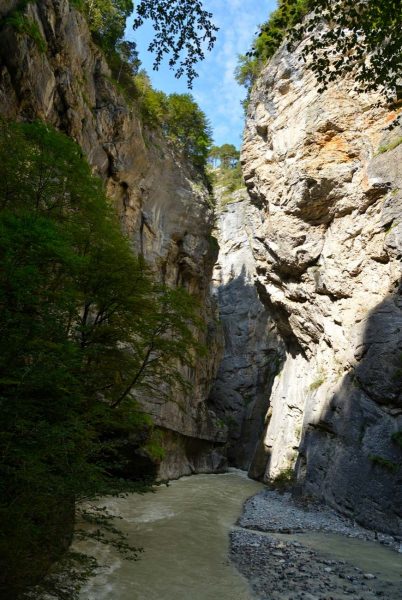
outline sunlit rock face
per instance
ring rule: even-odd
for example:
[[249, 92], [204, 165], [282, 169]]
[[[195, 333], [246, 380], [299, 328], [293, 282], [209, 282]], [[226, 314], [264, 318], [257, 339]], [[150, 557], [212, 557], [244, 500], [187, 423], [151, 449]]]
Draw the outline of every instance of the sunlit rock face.
[[251, 205], [245, 189], [230, 193], [219, 187], [216, 191], [217, 212], [216, 235], [220, 246], [218, 259], [213, 273], [213, 290], [219, 309], [219, 316], [224, 335], [224, 355], [209, 398], [209, 403], [228, 429], [228, 459], [231, 465], [248, 470], [264, 427], [264, 420], [268, 407], [273, 380], [283, 356], [283, 344], [278, 338], [275, 325], [267, 310], [260, 300], [255, 285], [256, 267], [250, 241], [253, 237], [260, 218], [258, 209]]
[[[123, 230], [129, 235], [135, 251], [142, 253], [160, 279], [172, 286], [182, 284], [200, 300], [207, 327], [203, 338], [210, 350], [209, 356], [201, 360], [189, 375], [193, 385], [191, 393], [176, 397], [173, 403], [156, 398], [148, 399], [144, 407], [164, 431], [174, 431], [174, 439], [185, 438], [177, 446], [177, 460], [170, 460], [167, 470], [161, 465], [161, 477], [174, 477], [200, 469], [214, 471], [217, 463], [215, 445], [224, 443], [225, 432], [206, 403], [221, 353], [220, 336], [209, 291], [212, 270], [218, 251], [211, 238], [213, 216], [206, 189], [190, 166], [177, 156], [159, 134], [144, 130], [137, 107], [126, 100], [113, 84], [110, 71], [102, 54], [92, 41], [85, 19], [65, 0], [43, 0], [27, 5], [27, 14], [37, 25], [47, 45], [47, 52], [41, 52], [30, 37], [18, 34], [10, 27], [2, 29], [0, 43], [0, 115], [12, 119], [41, 119], [66, 133], [80, 144], [92, 167], [105, 181], [109, 195], [114, 201], [120, 216]], [[192, 449], [187, 455], [185, 450], [193, 439], [203, 439], [200, 445], [201, 459]], [[13, 7], [16, 3], [10, 0], [1, 10]], [[173, 446], [168, 433], [167, 446]]]
[[266, 425], [252, 470], [264, 471], [264, 480], [273, 479], [285, 471], [285, 476], [295, 469], [298, 489], [304, 493], [321, 498], [366, 525], [390, 532], [402, 534], [402, 448], [395, 435], [402, 427], [402, 299], [400, 286], [402, 242], [402, 144], [392, 149], [402, 133], [400, 126], [389, 129], [399, 111], [378, 105], [376, 95], [355, 94], [349, 82], [339, 81], [320, 96], [314, 77], [299, 62], [297, 52], [290, 54], [282, 47], [263, 72], [252, 94], [242, 152], [245, 179], [252, 202], [259, 212], [254, 221], [252, 243], [259, 295], [287, 347], [287, 358], [274, 383]]

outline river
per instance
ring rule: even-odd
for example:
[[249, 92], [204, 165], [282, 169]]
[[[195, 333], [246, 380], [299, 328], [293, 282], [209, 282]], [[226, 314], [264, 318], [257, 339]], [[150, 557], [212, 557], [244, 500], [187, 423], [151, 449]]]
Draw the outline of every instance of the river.
[[[143, 547], [144, 551], [139, 561], [133, 562], [122, 560], [113, 549], [100, 545], [94, 549], [98, 561], [109, 565], [88, 583], [80, 594], [83, 600], [250, 600], [249, 586], [228, 559], [229, 532], [240, 514], [244, 501], [250, 496], [262, 489], [262, 484], [249, 479], [240, 472], [234, 471], [225, 474], [184, 477], [165, 486], [157, 487], [155, 493], [108, 500], [101, 504], [107, 506], [110, 511], [124, 518], [117, 524], [128, 536], [133, 545]], [[94, 554], [92, 544], [88, 542], [78, 548]]]
[[[245, 500], [262, 489], [262, 484], [249, 479], [242, 472], [233, 470], [226, 474], [185, 477], [156, 488], [154, 493], [107, 499], [101, 503], [112, 513], [121, 517], [117, 524], [128, 536], [131, 543], [144, 549], [139, 561], [133, 562], [124, 560], [113, 548], [91, 542], [80, 543], [78, 549], [96, 556], [99, 562], [105, 565], [83, 588], [80, 596], [81, 600], [251, 600], [253, 596], [247, 582], [228, 559], [229, 532], [234, 527]], [[400, 580], [402, 569], [401, 555], [379, 545], [328, 534], [317, 532], [286, 537], [298, 540], [335, 558], [342, 558], [351, 563], [379, 574], [389, 581]]]

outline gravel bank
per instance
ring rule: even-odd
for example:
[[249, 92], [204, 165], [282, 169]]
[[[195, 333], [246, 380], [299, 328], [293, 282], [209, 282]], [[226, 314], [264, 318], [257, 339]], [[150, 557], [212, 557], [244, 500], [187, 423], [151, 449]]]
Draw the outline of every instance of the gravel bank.
[[[248, 579], [257, 598], [264, 600], [343, 600], [352, 597], [356, 600], [372, 600], [380, 598], [387, 600], [402, 600], [402, 581], [391, 581], [379, 574], [364, 571], [349, 561], [335, 559], [329, 554], [303, 544], [303, 535], [296, 542], [291, 535], [316, 531], [331, 534], [336, 534], [362, 540], [380, 540], [383, 544], [396, 547], [395, 541], [389, 536], [383, 536], [362, 528], [328, 508], [317, 504], [306, 506], [294, 502], [289, 494], [282, 494], [269, 490], [265, 490], [246, 501], [243, 513], [238, 522], [239, 528], [231, 532], [231, 559], [243, 575]], [[289, 538], [283, 535], [278, 538], [278, 534], [289, 534]]]
[[264, 490], [251, 498], [245, 503], [242, 516], [238, 519], [238, 525], [244, 528], [267, 532], [288, 533], [293, 533], [309, 531], [325, 531], [355, 538], [377, 541], [397, 549], [397, 545], [393, 537], [365, 529], [330, 508], [319, 503], [311, 503], [307, 504], [294, 501], [289, 493], [282, 493], [272, 490]]

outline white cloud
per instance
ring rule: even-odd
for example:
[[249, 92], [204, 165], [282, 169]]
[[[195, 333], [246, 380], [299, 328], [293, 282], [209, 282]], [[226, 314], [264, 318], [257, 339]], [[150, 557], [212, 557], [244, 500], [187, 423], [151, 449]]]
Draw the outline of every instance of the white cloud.
[[259, 23], [264, 22], [275, 4], [273, 0], [256, 1], [252, 0], [206, 0], [205, 7], [214, 14], [215, 21], [219, 28], [217, 45], [199, 69], [200, 76], [195, 85], [195, 97], [212, 122], [216, 143], [221, 144], [227, 141], [239, 144], [244, 119], [241, 101], [245, 95], [245, 90], [238, 85], [234, 76], [238, 55], [246, 52], [249, 48]]
[[[193, 95], [210, 120], [214, 131], [215, 141], [219, 145], [227, 142], [239, 145], [244, 121], [243, 111], [241, 103], [246, 91], [238, 85], [234, 77], [238, 54], [243, 54], [249, 49], [259, 24], [266, 20], [270, 11], [276, 7], [276, 0], [204, 0], [204, 7], [214, 15], [214, 21], [219, 28], [216, 45], [211, 53], [206, 53], [206, 60], [198, 66], [199, 77], [194, 81]], [[141, 58], [156, 87], [169, 93], [174, 91], [185, 92], [185, 83], [174, 79], [173, 73], [164, 65], [158, 73], [151, 72], [152, 58], [143, 52]], [[148, 45], [151, 34], [149, 30], [143, 40], [141, 30], [136, 35], [140, 48]]]

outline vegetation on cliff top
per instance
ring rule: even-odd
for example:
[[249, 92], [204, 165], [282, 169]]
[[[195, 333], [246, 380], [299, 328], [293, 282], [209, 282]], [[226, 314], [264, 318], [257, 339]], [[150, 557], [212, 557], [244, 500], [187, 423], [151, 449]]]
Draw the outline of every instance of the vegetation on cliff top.
[[329, 83], [352, 73], [354, 78], [356, 90], [363, 92], [378, 90], [391, 100], [400, 87], [400, 78], [402, 70], [402, 43], [400, 33], [402, 18], [402, 5], [400, 0], [279, 0], [278, 7], [271, 15], [267, 22], [262, 25], [249, 53], [240, 56], [236, 74], [237, 80], [250, 91], [262, 67], [272, 56], [287, 37], [291, 51], [301, 39], [309, 38], [300, 55], [315, 75], [320, 85], [320, 90], [324, 91]]
[[303, 47], [301, 55], [315, 75], [322, 91], [333, 81], [351, 74], [355, 82], [355, 90], [364, 92], [379, 91], [392, 101], [399, 86], [402, 72], [402, 42], [401, 38], [402, 4], [399, 0], [312, 0], [310, 16], [298, 27], [294, 28], [290, 36], [291, 47], [312, 32], [316, 32]]
[[159, 129], [176, 150], [182, 154], [201, 174], [205, 174], [205, 169], [212, 141], [212, 131], [209, 123], [204, 113], [190, 94], [172, 94], [168, 95], [161, 91], [154, 90], [146, 73], [142, 71], [133, 79], [138, 92], [137, 99], [144, 123], [150, 127]]
[[[302, 57], [307, 60], [323, 89], [333, 80], [352, 72], [359, 91], [383, 90], [390, 98], [398, 87], [402, 68], [402, 54], [400, 30], [402, 18], [402, 5], [400, 0], [279, 0], [277, 9], [261, 27], [249, 53], [240, 57], [237, 73], [238, 80], [247, 87], [251, 87], [261, 67], [273, 54], [288, 35], [290, 47], [309, 34], [309, 40], [302, 50]], [[190, 88], [196, 75], [195, 65], [204, 58], [205, 49], [212, 50], [218, 29], [213, 22], [213, 15], [204, 9], [202, 0], [141, 0], [136, 7], [134, 28], [139, 28], [147, 19], [152, 22], [155, 32], [154, 37], [148, 49], [155, 54], [155, 69], [159, 67], [164, 57], [169, 56], [169, 66], [175, 70], [176, 78], [186, 74]], [[85, 13], [94, 36], [106, 51], [115, 51], [123, 39], [127, 17], [134, 12], [134, 0], [71, 0], [74, 5]], [[20, 6], [26, 5], [30, 0], [21, 0]]]
[[[74, 0], [75, 6], [83, 11], [95, 40], [105, 52], [105, 56], [112, 71], [114, 79], [129, 100], [135, 100], [139, 107], [144, 122], [148, 127], [159, 130], [174, 148], [204, 176], [213, 134], [210, 125], [204, 113], [191, 95], [174, 93], [169, 95], [153, 88], [146, 72], [140, 69], [141, 64], [139, 60], [135, 42], [124, 41], [125, 27], [127, 18], [134, 10], [133, 2], [129, 0], [94, 0], [90, 3], [83, 0]], [[136, 28], [148, 17], [157, 24], [156, 37], [161, 45], [169, 31], [175, 35], [180, 33], [182, 41], [176, 46], [170, 40], [169, 45], [159, 48], [156, 61], [158, 66], [168, 48], [176, 55], [170, 59], [172, 67], [180, 60], [180, 52], [184, 47], [188, 54], [179, 67], [178, 76], [186, 72], [189, 78], [195, 78], [194, 64], [203, 56], [202, 50], [191, 49], [192, 43], [200, 44], [196, 27], [204, 26], [208, 30], [207, 19], [210, 15], [201, 10], [201, 4], [197, 2], [170, 2], [164, 6], [162, 2], [142, 1], [136, 8]], [[179, 24], [186, 14], [185, 23]], [[156, 39], [151, 50], [157, 47]]]
[[314, 0], [279, 0], [278, 7], [270, 16], [267, 22], [262, 25], [259, 32], [253, 41], [251, 49], [247, 54], [238, 56], [238, 64], [235, 74], [237, 80], [240, 84], [245, 86], [248, 91], [250, 91], [263, 67], [266, 63], [274, 54], [284, 40], [289, 30], [302, 20], [311, 8]]
[[147, 445], [152, 425], [135, 400], [136, 394], [146, 392], [163, 398], [179, 386], [189, 386], [178, 370], [178, 364], [192, 366], [195, 355], [202, 350], [194, 334], [201, 325], [196, 302], [182, 289], [169, 289], [155, 282], [142, 259], [134, 255], [127, 239], [121, 234], [118, 221], [106, 198], [101, 181], [93, 176], [80, 148], [65, 136], [41, 124], [12, 124], [0, 123], [0, 159], [2, 166], [0, 185], [0, 399], [1, 406], [0, 459], [0, 588], [7, 598], [32, 580], [43, 568], [44, 557], [54, 556], [64, 535], [68, 539], [73, 501], [130, 488], [130, 465], [136, 450]]
[[[148, 128], [159, 130], [173, 147], [178, 152], [204, 177], [208, 154], [212, 141], [211, 127], [204, 113], [190, 94], [169, 94], [153, 89], [149, 78], [145, 71], [140, 69], [141, 63], [138, 57], [136, 43], [124, 39], [127, 18], [134, 9], [132, 0], [94, 0], [90, 2], [83, 0], [71, 0], [73, 5], [85, 15], [94, 40], [103, 51], [112, 73], [112, 77], [116, 86], [125, 96], [128, 102], [134, 102], [139, 108], [143, 121]], [[0, 22], [0, 27], [10, 26], [20, 33], [27, 35], [34, 40], [41, 52], [46, 51], [46, 42], [42, 35], [36, 22], [27, 16], [25, 8], [36, 0], [22, 0], [13, 11]]]
[[240, 161], [240, 153], [233, 144], [224, 144], [221, 146], [213, 146], [210, 151], [208, 160], [209, 164], [209, 175], [211, 180], [215, 187], [223, 189], [220, 209], [232, 199], [231, 194], [235, 191], [244, 187], [244, 183]]
[[[195, 67], [198, 62], [204, 59], [206, 48], [209, 52], [213, 47], [216, 37], [217, 28], [212, 21], [212, 14], [204, 9], [202, 1], [198, 0], [140, 0], [135, 6], [134, 29], [140, 27], [146, 20], [150, 20], [154, 26], [155, 34], [148, 50], [155, 54], [154, 68], [158, 69], [164, 58], [169, 57], [169, 66], [174, 69], [176, 78], [186, 75], [190, 89], [193, 81], [198, 76]], [[73, 4], [86, 14], [91, 29], [105, 49], [114, 49], [119, 41], [123, 39], [127, 17], [134, 12], [134, 4], [133, 0], [72, 0]]]

